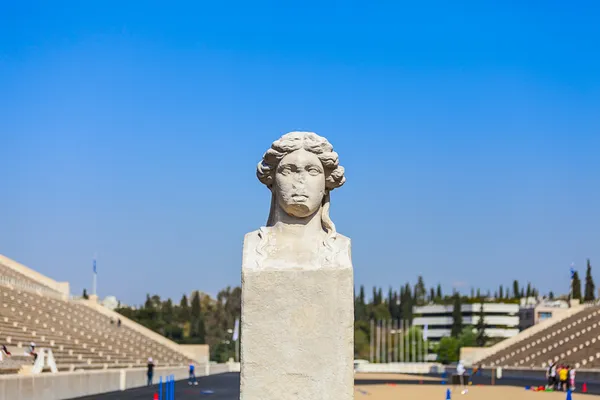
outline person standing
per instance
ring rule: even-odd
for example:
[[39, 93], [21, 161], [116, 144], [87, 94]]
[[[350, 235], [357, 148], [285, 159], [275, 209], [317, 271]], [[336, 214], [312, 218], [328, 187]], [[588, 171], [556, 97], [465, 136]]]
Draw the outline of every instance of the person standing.
[[464, 394], [468, 391], [465, 388], [464, 375], [466, 371], [462, 360], [458, 362], [457, 369], [456, 371], [459, 378], [460, 383], [462, 391], [461, 393]]
[[567, 390], [568, 372], [567, 368], [563, 365], [561, 365], [561, 367], [558, 373], [559, 374], [560, 384], [560, 390], [565, 391]]
[[195, 366], [192, 361], [189, 366], [189, 374], [188, 385], [193, 385], [191, 384], [198, 385], [198, 383], [195, 374]]
[[36, 345], [33, 341], [32, 343], [31, 341], [29, 349], [29, 354], [34, 357], [34, 363], [37, 359], [37, 355], [38, 357], [36, 350], [35, 352]]
[[549, 377], [550, 375], [549, 384], [550, 382], [550, 387], [556, 390], [558, 384], [557, 377], [557, 367], [556, 363], [552, 363], [550, 367], [550, 372]]
[[569, 369], [569, 389], [572, 391], [576, 390], [575, 389], [575, 376], [576, 372], [574, 367]]
[[152, 357], [149, 357], [148, 359], [147, 370], [147, 385], [150, 386], [152, 385], [153, 377], [153, 372], [155, 364], [154, 363]]

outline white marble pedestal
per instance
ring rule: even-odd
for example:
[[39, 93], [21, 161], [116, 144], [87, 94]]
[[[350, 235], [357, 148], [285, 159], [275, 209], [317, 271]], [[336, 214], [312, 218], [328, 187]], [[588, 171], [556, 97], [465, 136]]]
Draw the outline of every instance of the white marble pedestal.
[[322, 269], [295, 267], [258, 269], [251, 265], [247, 267], [245, 258], [242, 275], [241, 400], [349, 400], [354, 398], [353, 347], [354, 324], [353, 307], [353, 274], [351, 265], [341, 266], [330, 266]]

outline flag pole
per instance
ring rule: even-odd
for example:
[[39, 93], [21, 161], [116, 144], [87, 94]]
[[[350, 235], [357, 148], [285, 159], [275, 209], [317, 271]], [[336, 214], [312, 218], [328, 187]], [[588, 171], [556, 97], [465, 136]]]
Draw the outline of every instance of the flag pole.
[[94, 257], [93, 264], [93, 295], [97, 296], [96, 288], [97, 282], [97, 273], [96, 264], [96, 260]]
[[375, 332], [375, 326], [374, 321], [372, 318], [370, 321], [370, 363], [374, 363], [374, 350]]

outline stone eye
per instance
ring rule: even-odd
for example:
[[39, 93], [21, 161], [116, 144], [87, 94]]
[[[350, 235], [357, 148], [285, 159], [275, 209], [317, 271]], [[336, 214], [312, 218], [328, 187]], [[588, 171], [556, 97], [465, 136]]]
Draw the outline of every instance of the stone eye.
[[279, 170], [279, 173], [283, 175], [289, 175], [291, 172], [291, 167], [288, 165], [284, 165], [286, 166], [282, 166]]
[[319, 168], [315, 167], [310, 167], [308, 170], [309, 174], [313, 176], [319, 175], [321, 172], [321, 170]]

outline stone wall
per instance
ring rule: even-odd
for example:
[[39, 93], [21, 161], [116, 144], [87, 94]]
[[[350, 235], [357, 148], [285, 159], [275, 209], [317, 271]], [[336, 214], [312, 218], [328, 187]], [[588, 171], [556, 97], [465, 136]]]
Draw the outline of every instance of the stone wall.
[[360, 363], [355, 366], [356, 372], [365, 373], [392, 373], [415, 374], [435, 374], [444, 372], [444, 366], [436, 363], [383, 363], [379, 364], [375, 363]]
[[[36, 375], [0, 375], [0, 399], [55, 400], [67, 399], [141, 387], [146, 385], [146, 368], [133, 368], [120, 370], [101, 370], [74, 372], [45, 373]], [[175, 375], [176, 380], [186, 379], [188, 375], [188, 367], [156, 367], [154, 375], [154, 382], [158, 383], [159, 377], [163, 375], [163, 383], [167, 375]], [[232, 369], [227, 364], [207, 365], [198, 366], [196, 370], [196, 376], [202, 376], [228, 372]]]
[[69, 298], [70, 292], [69, 282], [58, 282], [28, 267], [0, 254], [0, 264], [17, 272], [32, 280], [48, 287], [60, 293], [65, 300]]
[[200, 345], [192, 344], [180, 344], [179, 346], [187, 353], [184, 353], [197, 362], [204, 363], [209, 361], [210, 354], [209, 349], [209, 345], [205, 344], [198, 344]]

